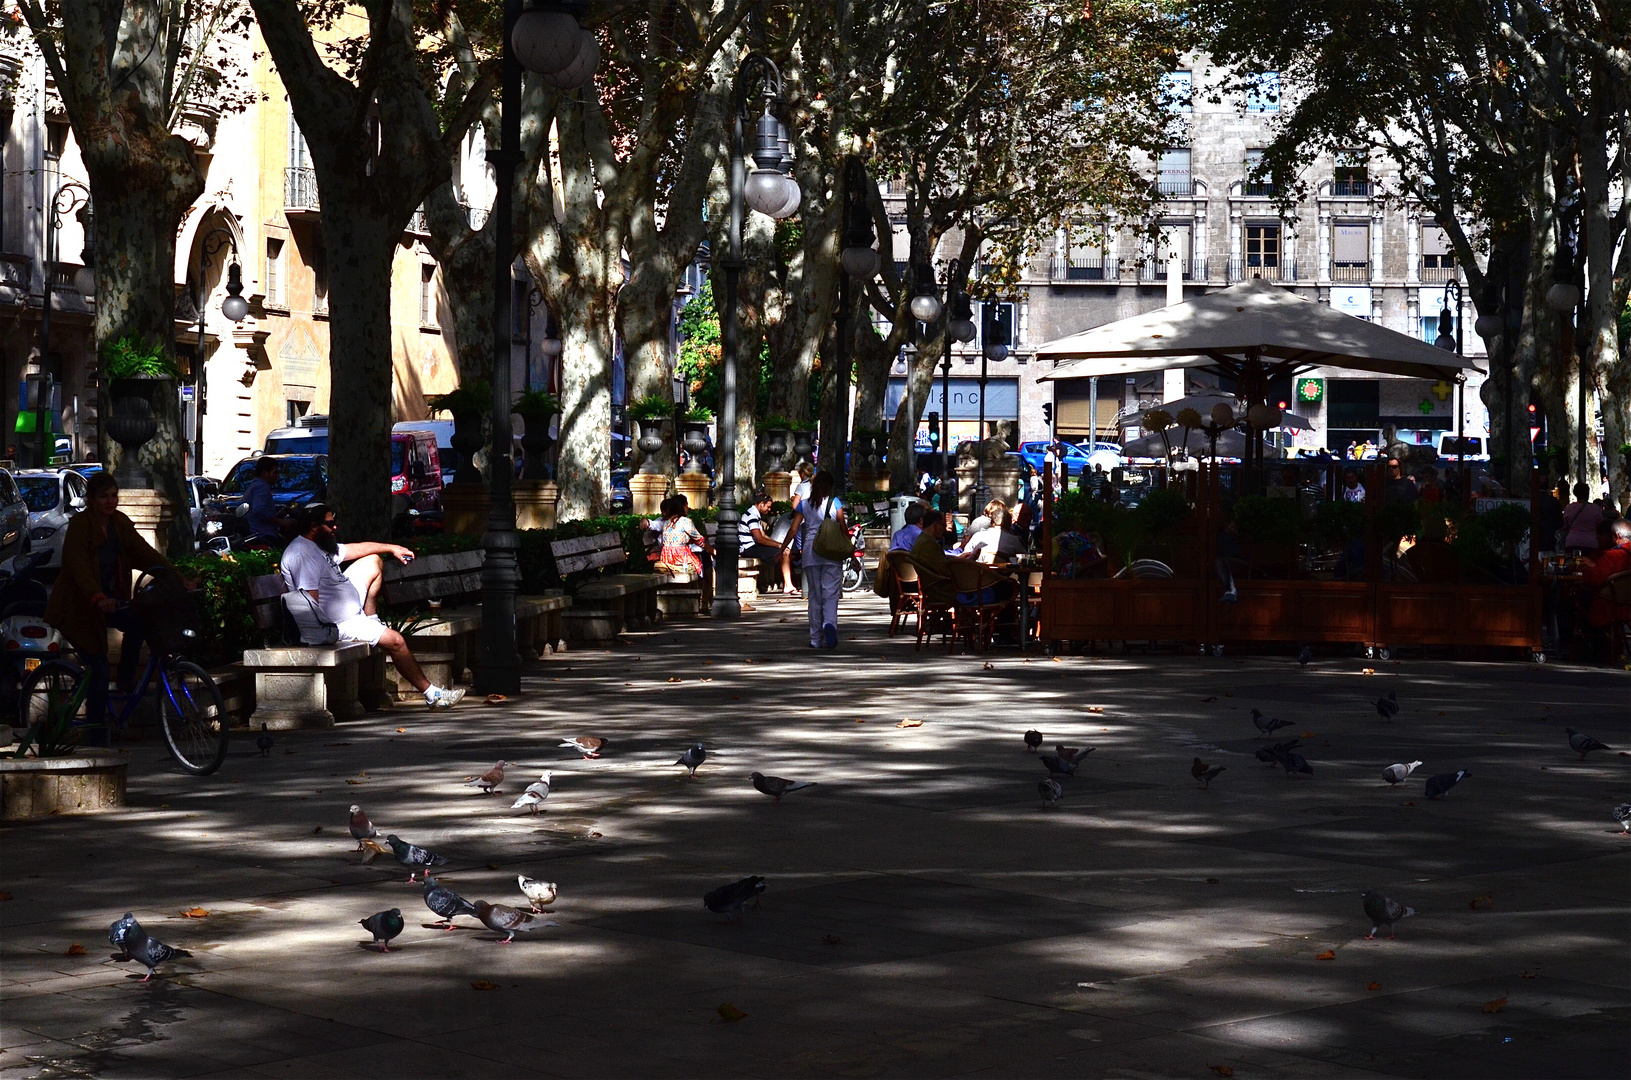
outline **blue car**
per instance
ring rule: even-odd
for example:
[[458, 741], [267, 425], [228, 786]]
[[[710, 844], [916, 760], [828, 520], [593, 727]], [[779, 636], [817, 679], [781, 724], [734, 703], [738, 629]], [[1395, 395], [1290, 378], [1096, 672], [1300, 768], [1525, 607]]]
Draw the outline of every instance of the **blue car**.
[[[1073, 478], [1085, 470], [1091, 471], [1088, 452], [1080, 447], [1066, 443], [1059, 443], [1058, 448], [1062, 455], [1061, 461], [1068, 477]], [[1039, 472], [1043, 470], [1048, 450], [1051, 444], [1045, 441], [1021, 442], [1020, 455]]]

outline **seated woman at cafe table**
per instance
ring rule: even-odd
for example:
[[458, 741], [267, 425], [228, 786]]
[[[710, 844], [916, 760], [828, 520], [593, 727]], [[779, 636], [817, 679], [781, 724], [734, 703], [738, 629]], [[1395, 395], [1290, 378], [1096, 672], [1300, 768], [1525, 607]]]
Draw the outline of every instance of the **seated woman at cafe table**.
[[1594, 629], [1603, 629], [1616, 622], [1631, 620], [1631, 606], [1613, 603], [1602, 586], [1613, 576], [1631, 571], [1631, 521], [1623, 518], [1610, 523], [1605, 520], [1599, 524], [1597, 532], [1598, 543], [1605, 548], [1597, 558], [1586, 557], [1582, 559], [1582, 580], [1585, 590], [1582, 599], [1586, 607], [1586, 622]]
[[1009, 516], [1006, 506], [995, 500], [987, 508], [987, 526], [970, 535], [963, 548], [963, 556], [990, 565], [1000, 559], [1004, 561], [1025, 551], [1025, 539], [1009, 527]]

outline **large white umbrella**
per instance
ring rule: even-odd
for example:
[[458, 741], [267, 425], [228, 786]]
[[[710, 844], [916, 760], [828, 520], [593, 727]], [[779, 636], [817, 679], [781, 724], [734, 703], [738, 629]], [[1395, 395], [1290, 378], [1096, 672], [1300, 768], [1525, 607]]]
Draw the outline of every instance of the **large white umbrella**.
[[1055, 361], [1059, 366], [1039, 378], [1046, 380], [1085, 378], [1179, 368], [1198, 368], [1237, 378], [1250, 368], [1258, 378], [1325, 366], [1420, 378], [1455, 380], [1460, 372], [1479, 369], [1464, 357], [1308, 299], [1263, 280], [1255, 279], [1191, 300], [1093, 328], [1043, 344], [1037, 350], [1038, 359]]
[[[1191, 429], [1186, 444], [1184, 428], [1174, 427], [1167, 430], [1167, 439], [1174, 451], [1187, 447], [1190, 456], [1203, 458], [1212, 456], [1211, 437], [1199, 429]], [[1151, 433], [1126, 442], [1121, 453], [1127, 458], [1145, 458], [1164, 459], [1168, 456], [1166, 444], [1159, 433]], [[1248, 439], [1240, 430], [1230, 429], [1220, 433], [1216, 444], [1216, 456], [1220, 458], [1244, 458]]]
[[[1213, 408], [1219, 404], [1229, 405], [1238, 418], [1245, 418], [1247, 406], [1232, 393], [1220, 389], [1203, 390], [1153, 407], [1167, 412], [1175, 420], [1184, 409], [1195, 409], [1205, 421], [1211, 421]], [[1309, 430], [1313, 428], [1313, 422], [1306, 418], [1283, 410], [1280, 427], [1292, 430]], [[1138, 409], [1120, 417], [1117, 422], [1119, 427], [1141, 426], [1143, 417], [1150, 409]]]

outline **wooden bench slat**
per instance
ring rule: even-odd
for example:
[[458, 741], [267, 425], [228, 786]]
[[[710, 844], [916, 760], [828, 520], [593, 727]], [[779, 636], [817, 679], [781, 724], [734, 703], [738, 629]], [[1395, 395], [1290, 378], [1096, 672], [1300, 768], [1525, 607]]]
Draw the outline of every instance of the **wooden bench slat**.
[[558, 558], [583, 552], [596, 551], [616, 546], [620, 550], [622, 546], [622, 535], [613, 531], [596, 535], [551, 542], [551, 552]]

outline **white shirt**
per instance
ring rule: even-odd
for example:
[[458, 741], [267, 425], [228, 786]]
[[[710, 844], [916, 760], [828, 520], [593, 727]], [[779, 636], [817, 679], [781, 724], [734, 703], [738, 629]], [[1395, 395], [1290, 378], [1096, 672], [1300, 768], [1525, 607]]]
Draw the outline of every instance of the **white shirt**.
[[997, 555], [1015, 555], [1024, 551], [1024, 544], [1021, 538], [1010, 530], [998, 527], [988, 527], [973, 535], [965, 547], [965, 553], [975, 554], [980, 562], [990, 564], [994, 562]]
[[326, 622], [337, 624], [363, 614], [362, 600], [355, 585], [339, 570], [344, 544], [335, 555], [330, 555], [308, 538], [299, 535], [286, 547], [280, 562], [281, 572], [289, 588], [316, 593], [319, 613]]

